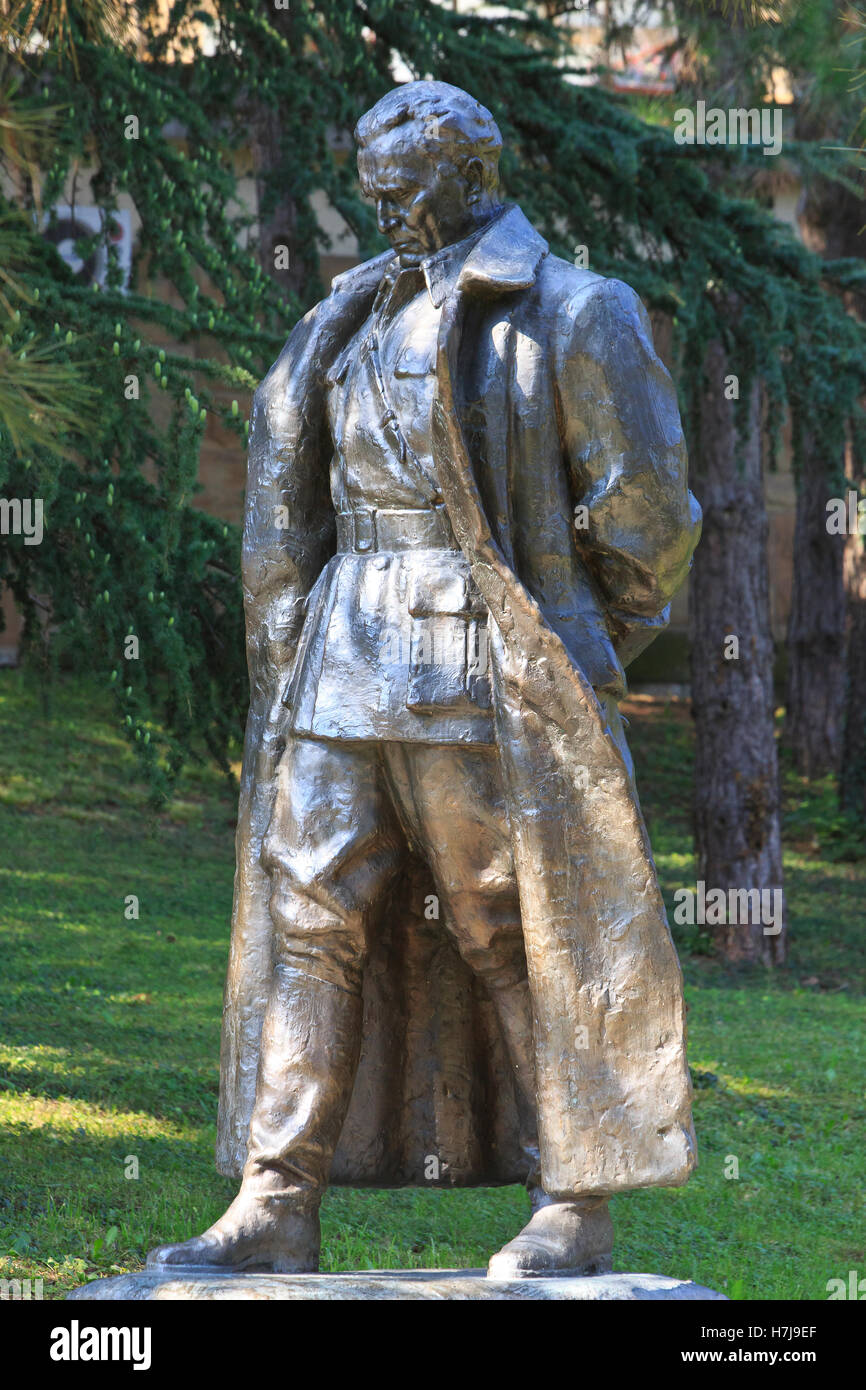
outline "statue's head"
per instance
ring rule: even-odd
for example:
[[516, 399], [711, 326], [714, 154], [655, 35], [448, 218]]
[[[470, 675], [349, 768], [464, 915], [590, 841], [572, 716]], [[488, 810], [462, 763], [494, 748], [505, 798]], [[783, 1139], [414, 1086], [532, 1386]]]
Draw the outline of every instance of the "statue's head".
[[364, 193], [376, 203], [379, 229], [386, 235], [406, 266], [464, 237], [490, 217], [498, 205], [498, 163], [503, 139], [489, 111], [467, 93], [444, 82], [416, 81], [392, 89], [356, 125], [359, 176]]

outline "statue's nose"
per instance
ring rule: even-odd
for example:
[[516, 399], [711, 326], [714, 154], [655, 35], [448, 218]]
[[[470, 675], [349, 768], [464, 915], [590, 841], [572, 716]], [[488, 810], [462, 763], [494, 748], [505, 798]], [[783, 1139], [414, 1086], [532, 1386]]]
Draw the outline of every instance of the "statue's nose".
[[398, 212], [392, 207], [379, 203], [377, 209], [377, 218], [379, 229], [382, 234], [386, 234], [396, 226], [397, 226], [400, 220]]

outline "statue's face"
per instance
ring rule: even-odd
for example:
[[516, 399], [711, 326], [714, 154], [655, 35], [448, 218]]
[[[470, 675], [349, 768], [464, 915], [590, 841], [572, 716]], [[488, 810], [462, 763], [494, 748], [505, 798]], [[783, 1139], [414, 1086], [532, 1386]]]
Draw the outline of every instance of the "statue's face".
[[473, 159], [460, 171], [450, 164], [444, 152], [440, 158], [418, 143], [418, 125], [408, 123], [378, 135], [358, 156], [359, 177], [364, 194], [375, 202], [379, 229], [388, 239], [404, 266], [416, 264], [425, 257], [469, 234], [476, 224], [476, 212], [483, 195], [481, 160]]

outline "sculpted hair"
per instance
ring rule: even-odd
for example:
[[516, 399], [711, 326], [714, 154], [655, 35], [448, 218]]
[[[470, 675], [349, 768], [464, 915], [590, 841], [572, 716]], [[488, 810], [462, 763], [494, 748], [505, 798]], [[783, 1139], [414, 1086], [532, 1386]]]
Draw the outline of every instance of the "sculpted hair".
[[450, 84], [434, 81], [417, 81], [404, 84], [390, 91], [372, 108], [361, 117], [355, 128], [355, 139], [362, 150], [381, 134], [403, 124], [418, 123], [419, 143], [432, 154], [444, 156], [460, 169], [470, 158], [480, 158], [483, 168], [483, 186], [488, 193], [494, 193], [498, 186], [498, 164], [503, 141], [499, 129], [490, 112], [468, 93]]

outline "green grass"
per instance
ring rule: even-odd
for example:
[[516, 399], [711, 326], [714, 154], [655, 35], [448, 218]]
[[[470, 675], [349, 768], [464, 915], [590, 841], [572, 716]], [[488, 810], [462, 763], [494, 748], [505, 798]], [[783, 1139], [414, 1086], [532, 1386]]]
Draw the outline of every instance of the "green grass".
[[[101, 695], [72, 683], [57, 688], [50, 718], [19, 672], [0, 671], [0, 1012], [0, 1277], [44, 1279], [45, 1297], [60, 1296], [87, 1278], [139, 1268], [153, 1244], [197, 1233], [220, 1214], [235, 1189], [213, 1169], [221, 1001], [233, 876], [234, 795], [214, 771], [198, 767], [185, 774], [175, 807], [155, 818]], [[684, 1189], [631, 1194], [614, 1201], [615, 1267], [691, 1277], [740, 1298], [824, 1299], [828, 1279], [866, 1270], [862, 1168], [866, 1137], [863, 998], [866, 979], [866, 865], [847, 826], [836, 819], [826, 785], [809, 790], [787, 772], [786, 873], [793, 956], [787, 970], [731, 972], [711, 956], [709, 940], [693, 927], [676, 929], [686, 979], [700, 1169]], [[525, 1220], [526, 1196], [510, 1188], [468, 1191], [330, 1192], [324, 1205], [324, 1268], [480, 1266]], [[692, 733], [685, 706], [637, 700], [628, 708], [639, 779], [666, 897], [695, 878], [688, 828]], [[140, 900], [139, 920], [127, 920], [123, 904], [132, 893]]]

